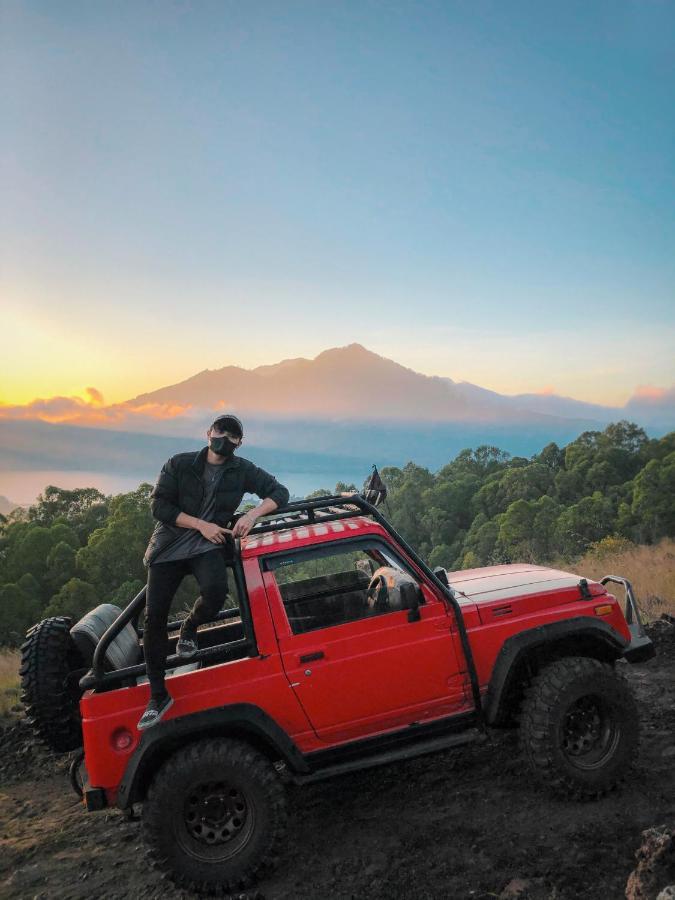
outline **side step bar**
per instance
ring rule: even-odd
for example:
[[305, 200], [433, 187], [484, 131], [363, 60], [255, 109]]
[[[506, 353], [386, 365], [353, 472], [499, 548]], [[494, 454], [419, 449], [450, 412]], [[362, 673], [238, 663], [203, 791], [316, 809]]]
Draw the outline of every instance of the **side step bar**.
[[359, 771], [392, 762], [415, 758], [415, 757], [476, 742], [484, 742], [487, 738], [486, 734], [480, 730], [471, 728], [461, 732], [432, 738], [387, 751], [331, 765], [308, 774], [295, 774], [291, 776], [294, 783], [299, 784], [305, 784], [319, 781], [343, 774]]

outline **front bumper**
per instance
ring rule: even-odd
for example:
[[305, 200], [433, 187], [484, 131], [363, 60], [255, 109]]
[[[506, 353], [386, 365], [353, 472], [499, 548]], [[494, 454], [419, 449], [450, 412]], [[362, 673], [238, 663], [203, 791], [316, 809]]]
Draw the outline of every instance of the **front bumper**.
[[656, 653], [653, 643], [646, 633], [640, 614], [639, 608], [630, 581], [620, 576], [608, 575], [601, 579], [600, 583], [604, 585], [609, 582], [618, 584], [624, 587], [626, 598], [624, 615], [631, 635], [630, 643], [622, 655], [630, 664], [644, 662], [655, 657]]
[[644, 662], [655, 657], [656, 653], [654, 645], [651, 639], [647, 636], [641, 623], [636, 623], [629, 626], [632, 637], [630, 643], [624, 652], [623, 656], [630, 664]]

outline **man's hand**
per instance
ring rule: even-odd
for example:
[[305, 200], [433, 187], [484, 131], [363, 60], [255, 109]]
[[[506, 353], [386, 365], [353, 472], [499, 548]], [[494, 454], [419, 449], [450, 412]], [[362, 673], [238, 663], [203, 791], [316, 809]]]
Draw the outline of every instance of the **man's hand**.
[[198, 529], [204, 538], [215, 544], [224, 544], [228, 535], [233, 535], [231, 530], [206, 521], [202, 521]]
[[254, 510], [250, 510], [239, 518], [235, 524], [232, 531], [233, 536], [236, 537], [242, 538], [246, 537], [257, 520], [258, 516]]

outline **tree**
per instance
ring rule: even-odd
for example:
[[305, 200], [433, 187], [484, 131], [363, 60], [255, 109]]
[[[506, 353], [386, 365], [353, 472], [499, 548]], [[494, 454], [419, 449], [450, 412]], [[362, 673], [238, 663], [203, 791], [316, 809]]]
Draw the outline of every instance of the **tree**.
[[69, 580], [52, 599], [44, 611], [44, 617], [59, 616], [67, 616], [77, 621], [101, 602], [99, 595], [92, 585], [74, 576]]
[[143, 563], [143, 557], [154, 523], [150, 512], [149, 497], [152, 487], [148, 484], [142, 484], [136, 491], [115, 496], [110, 503], [110, 514], [105, 524], [90, 535], [87, 545], [78, 551], [76, 559], [77, 570], [87, 582], [95, 587], [102, 600], [109, 598], [120, 585], [127, 581], [145, 581], [146, 572]]
[[562, 554], [571, 557], [583, 553], [590, 544], [598, 542], [613, 531], [613, 524], [614, 518], [610, 503], [604, 498], [600, 492], [596, 492], [590, 497], [585, 497], [575, 504], [563, 510], [558, 519], [555, 530], [556, 540]]
[[675, 534], [675, 451], [662, 460], [652, 459], [635, 478], [632, 510], [641, 539], [650, 543], [658, 540], [662, 537]]
[[478, 560], [480, 565], [485, 565], [494, 561], [495, 550], [500, 530], [500, 523], [498, 519], [488, 519], [482, 512], [474, 520], [468, 534], [463, 548], [472, 554], [471, 560]]
[[52, 594], [57, 593], [66, 582], [75, 576], [76, 566], [76, 553], [72, 546], [64, 541], [61, 541], [51, 548], [47, 560], [47, 565], [46, 580]]
[[47, 558], [53, 546], [54, 539], [50, 529], [37, 525], [28, 525], [21, 532], [17, 539], [9, 549], [6, 558], [6, 576], [11, 580], [17, 580], [23, 573], [31, 572], [42, 584], [47, 572]]
[[145, 584], [144, 580], [138, 579], [124, 582], [110, 595], [109, 602], [122, 608], [126, 607], [139, 592]]
[[521, 498], [512, 503], [500, 519], [498, 542], [499, 549], [509, 562], [525, 560], [529, 562], [534, 561], [534, 524], [536, 512], [533, 504]]
[[556, 526], [560, 511], [560, 505], [551, 496], [543, 496], [533, 504], [534, 512], [534, 521], [532, 531], [532, 549], [534, 561], [539, 563], [549, 561], [559, 552], [556, 542]]
[[564, 451], [561, 450], [555, 442], [551, 442], [543, 448], [541, 452], [533, 457], [534, 461], [545, 467], [555, 474], [564, 467], [565, 457]]
[[72, 526], [77, 534], [80, 543], [85, 543], [88, 536], [94, 529], [102, 525], [108, 513], [107, 498], [95, 488], [78, 488], [69, 490], [49, 485], [39, 497], [34, 505], [29, 508], [28, 517], [30, 521], [49, 526], [59, 519]]
[[27, 629], [39, 619], [40, 603], [39, 597], [32, 596], [25, 581], [20, 586], [17, 582], [0, 586], [0, 645], [16, 646], [22, 642]]

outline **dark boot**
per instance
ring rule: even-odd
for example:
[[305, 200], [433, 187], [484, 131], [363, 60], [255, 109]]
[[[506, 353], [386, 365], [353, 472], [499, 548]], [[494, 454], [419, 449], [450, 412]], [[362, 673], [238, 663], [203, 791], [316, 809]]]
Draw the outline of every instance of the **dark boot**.
[[184, 621], [181, 627], [176, 648], [176, 653], [180, 658], [187, 659], [193, 658], [198, 651], [198, 645], [197, 628], [193, 623], [189, 615]]

